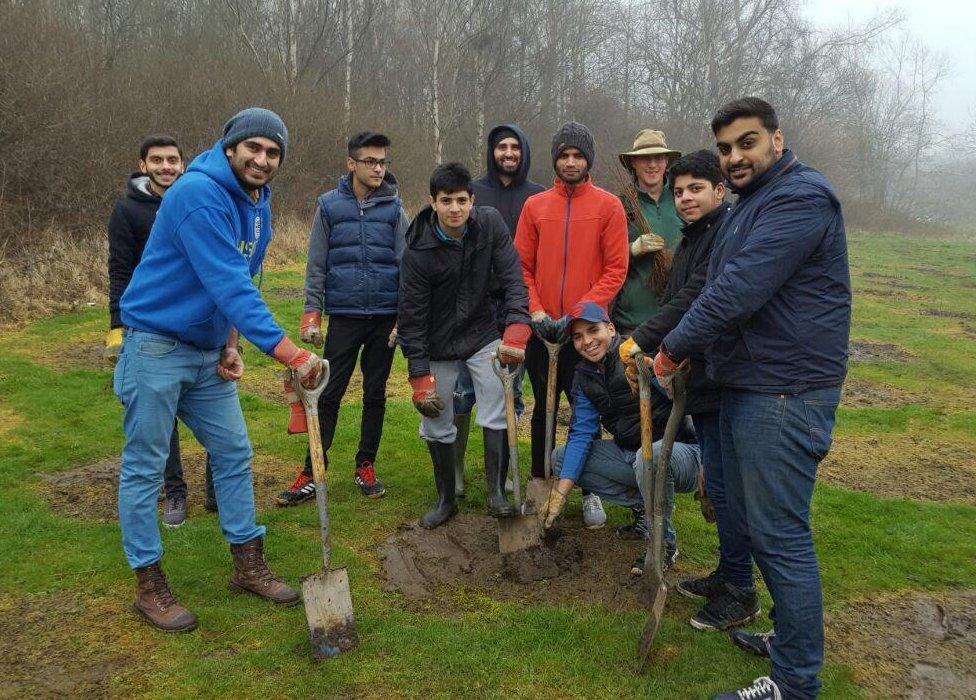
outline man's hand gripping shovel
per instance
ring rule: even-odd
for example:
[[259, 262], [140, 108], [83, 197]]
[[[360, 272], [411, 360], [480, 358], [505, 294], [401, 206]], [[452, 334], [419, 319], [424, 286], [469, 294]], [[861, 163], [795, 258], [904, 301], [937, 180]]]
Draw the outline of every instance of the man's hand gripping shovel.
[[649, 659], [652, 643], [664, 611], [667, 595], [663, 566], [664, 546], [664, 496], [666, 472], [675, 439], [683, 418], [686, 401], [685, 382], [688, 371], [688, 362], [683, 362], [675, 373], [673, 381], [673, 402], [656, 464], [653, 458], [651, 383], [653, 379], [653, 369], [648, 357], [639, 352], [635, 357], [638, 373], [639, 397], [641, 428], [641, 450], [644, 472], [644, 502], [645, 512], [650, 531], [645, 558], [645, 580], [653, 597], [639, 644], [638, 671], [643, 671]]
[[303, 387], [297, 375], [292, 372], [292, 384], [301, 399], [307, 418], [309, 443], [323, 551], [323, 565], [321, 570], [302, 579], [303, 597], [314, 657], [318, 659], [333, 657], [357, 645], [359, 641], [356, 629], [346, 568], [330, 569], [331, 546], [326, 473], [318, 417], [318, 401], [329, 380], [329, 361], [323, 361], [319, 382], [313, 390]]
[[514, 397], [514, 385], [518, 367], [509, 367], [501, 364], [496, 353], [492, 353], [492, 367], [504, 386], [508, 446], [510, 455], [510, 468], [514, 488], [513, 493], [517, 516], [506, 518], [498, 518], [499, 551], [503, 556], [540, 545], [542, 537], [542, 522], [534, 512], [527, 513], [526, 502], [522, 500], [520, 474], [518, 464], [518, 443], [517, 424]]

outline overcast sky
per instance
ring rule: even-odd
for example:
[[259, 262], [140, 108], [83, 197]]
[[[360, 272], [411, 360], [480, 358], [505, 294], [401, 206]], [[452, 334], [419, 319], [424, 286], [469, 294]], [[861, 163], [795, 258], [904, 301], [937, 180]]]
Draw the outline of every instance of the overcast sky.
[[948, 56], [951, 74], [943, 81], [937, 100], [938, 117], [952, 130], [962, 129], [969, 121], [970, 111], [976, 111], [976, 3], [962, 0], [931, 0], [908, 2], [902, 0], [807, 0], [803, 12], [818, 25], [829, 27], [862, 22], [880, 10], [895, 8], [900, 10], [905, 19], [904, 27], [922, 39], [927, 46]]

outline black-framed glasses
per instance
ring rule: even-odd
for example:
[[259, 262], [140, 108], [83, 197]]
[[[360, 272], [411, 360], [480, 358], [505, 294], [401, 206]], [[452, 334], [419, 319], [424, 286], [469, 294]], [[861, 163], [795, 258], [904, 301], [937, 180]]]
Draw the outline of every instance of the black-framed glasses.
[[360, 159], [354, 158], [353, 160], [358, 163], [364, 164], [369, 169], [373, 169], [378, 166], [386, 168], [393, 162], [389, 159], [378, 159], [370, 157]]

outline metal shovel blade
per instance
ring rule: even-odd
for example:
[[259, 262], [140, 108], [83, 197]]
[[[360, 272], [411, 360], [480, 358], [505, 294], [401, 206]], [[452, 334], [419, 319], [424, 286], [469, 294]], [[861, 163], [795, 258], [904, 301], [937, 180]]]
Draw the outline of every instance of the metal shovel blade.
[[667, 589], [662, 579], [655, 588], [649, 614], [644, 626], [639, 645], [639, 661], [638, 672], [643, 671], [649, 659], [654, 638], [664, 611], [667, 597]]
[[318, 659], [331, 658], [357, 645], [359, 640], [355, 625], [348, 575], [345, 567], [329, 570], [323, 570], [305, 577], [302, 582], [304, 603], [314, 657]]
[[539, 546], [542, 539], [543, 530], [541, 521], [537, 515], [531, 514], [497, 519], [498, 529], [499, 550], [502, 555], [509, 554]]
[[546, 502], [553, 484], [553, 479], [531, 478], [526, 485], [525, 494], [525, 501], [527, 505], [536, 510], [541, 509]]

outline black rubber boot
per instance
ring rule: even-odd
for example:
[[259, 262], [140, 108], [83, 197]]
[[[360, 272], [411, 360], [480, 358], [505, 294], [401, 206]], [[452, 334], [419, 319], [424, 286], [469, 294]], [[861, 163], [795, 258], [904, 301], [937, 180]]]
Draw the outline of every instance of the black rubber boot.
[[507, 440], [507, 430], [495, 430], [483, 428], [484, 442], [484, 454], [487, 489], [488, 512], [491, 517], [504, 518], [517, 516], [517, 509], [506, 499], [504, 486], [509, 464], [509, 450]]
[[471, 413], [454, 415], [454, 422], [457, 432], [455, 440], [456, 460], [455, 493], [457, 498], [465, 498], [464, 485], [465, 461], [467, 443], [469, 434]]
[[438, 493], [438, 501], [419, 521], [421, 526], [428, 529], [432, 529], [441, 525], [451, 518], [457, 511], [455, 492], [455, 476], [456, 449], [454, 443], [442, 443], [434, 441], [428, 441], [428, 447], [433, 464], [434, 480]]

